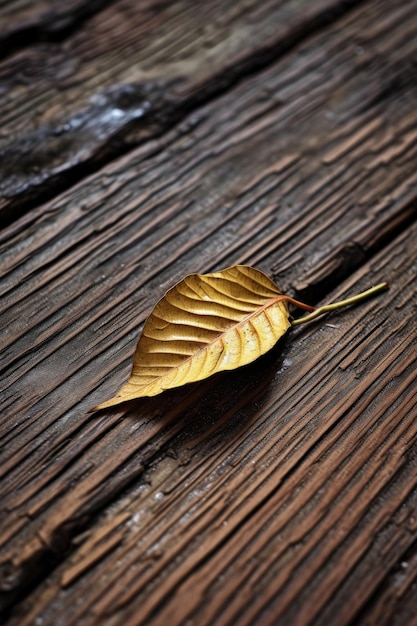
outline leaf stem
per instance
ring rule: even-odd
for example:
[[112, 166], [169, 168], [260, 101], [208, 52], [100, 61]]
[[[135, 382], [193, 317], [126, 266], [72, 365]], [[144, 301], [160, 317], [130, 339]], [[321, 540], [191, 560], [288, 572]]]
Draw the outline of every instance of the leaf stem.
[[316, 311], [316, 307], [309, 305], [306, 304], [296, 300], [288, 296], [284, 296], [279, 299], [284, 300], [292, 305], [310, 312], [314, 312]]
[[[319, 307], [315, 309], [309, 314], [301, 318], [296, 319], [291, 322], [292, 327], [312, 320], [325, 313], [336, 310], [349, 305], [355, 304], [381, 291], [389, 288], [389, 283], [384, 282], [356, 295], [344, 300]], [[314, 307], [309, 307], [308, 311]], [[295, 300], [291, 303], [295, 304]], [[307, 308], [303, 306], [302, 308]]]

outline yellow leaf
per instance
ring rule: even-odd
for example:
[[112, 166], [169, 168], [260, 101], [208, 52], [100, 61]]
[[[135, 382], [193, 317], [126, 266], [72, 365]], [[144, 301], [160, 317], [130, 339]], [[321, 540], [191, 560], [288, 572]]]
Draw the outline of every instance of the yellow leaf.
[[[156, 305], [145, 324], [135, 352], [132, 372], [128, 380], [115, 396], [91, 410], [100, 410], [129, 400], [157, 395], [166, 390], [204, 379], [220, 371], [235, 369], [252, 362], [271, 349], [290, 327], [314, 319], [320, 315], [360, 301], [388, 287], [388, 283], [383, 283], [345, 300], [317, 308], [301, 303], [282, 293], [270, 278], [255, 268], [238, 265], [210, 274], [193, 274], [186, 277], [166, 293]], [[309, 315], [290, 321], [288, 303], [309, 311]]]
[[103, 409], [128, 400], [156, 395], [166, 390], [201, 380], [221, 371], [234, 369], [252, 362], [271, 349], [290, 326], [287, 298], [265, 274], [258, 270], [247, 266], [234, 266], [218, 272], [203, 275], [195, 274], [186, 277], [166, 293], [156, 305], [145, 324], [135, 352], [132, 372], [129, 379], [115, 396], [94, 408]]

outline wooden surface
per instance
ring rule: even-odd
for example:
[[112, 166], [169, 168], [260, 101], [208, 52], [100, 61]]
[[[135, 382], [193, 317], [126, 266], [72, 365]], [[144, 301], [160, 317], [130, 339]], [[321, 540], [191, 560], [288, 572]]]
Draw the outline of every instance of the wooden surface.
[[[0, 63], [1, 177], [2, 419], [0, 429], [0, 600], [5, 622], [11, 625], [110, 625], [405, 625], [417, 623], [417, 392], [416, 377], [417, 211], [417, 1], [370, 0], [359, 2], [289, 0], [258, 2], [108, 2], [30, 3], [17, 0], [0, 6], [4, 54]], [[88, 410], [114, 393], [127, 376], [140, 328], [158, 297], [187, 273], [219, 269], [237, 263], [253, 264], [275, 278], [281, 289], [313, 304], [336, 300], [388, 279], [391, 290], [361, 305], [294, 329], [272, 351], [253, 365], [156, 397], [92, 415]]]
[[[92, 10], [100, 2], [74, 1], [67, 3], [45, 2], [34, 11], [29, 2], [21, 16], [22, 24], [40, 24], [41, 31], [34, 43], [11, 53], [1, 66], [0, 125], [7, 130], [0, 138], [0, 147], [2, 159], [0, 216], [8, 223], [30, 207], [83, 177], [90, 171], [152, 137], [160, 135], [197, 107], [233, 85], [243, 77], [275, 59], [278, 55], [343, 9], [336, 0], [292, 0], [288, 2], [269, 0], [261, 5], [255, 0], [237, 3], [233, 0], [220, 0], [204, 3], [187, 0], [180, 2], [131, 1], [101, 2], [110, 6], [75, 29], [73, 23], [79, 15]], [[59, 24], [72, 23], [70, 35], [62, 40], [47, 41], [53, 18]], [[4, 20], [8, 28], [13, 6], [23, 3], [13, 2], [4, 11]]]

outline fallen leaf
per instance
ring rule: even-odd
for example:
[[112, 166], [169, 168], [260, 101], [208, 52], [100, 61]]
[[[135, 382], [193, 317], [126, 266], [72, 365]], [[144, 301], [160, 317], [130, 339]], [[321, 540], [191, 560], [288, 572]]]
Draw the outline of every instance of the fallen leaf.
[[[309, 321], [322, 314], [359, 301], [387, 287], [387, 283], [383, 283], [349, 299], [317, 308], [301, 303], [282, 293], [271, 279], [259, 270], [248, 266], [237, 265], [218, 272], [207, 274], [194, 274], [187, 276], [168, 291], [156, 305], [145, 324], [135, 352], [132, 372], [128, 380], [115, 396], [91, 409], [100, 410], [130, 400], [157, 395], [166, 390], [204, 379], [220, 371], [231, 370], [250, 363], [269, 351], [291, 326]], [[288, 309], [288, 303], [309, 311], [309, 315], [292, 321]]]
[[237, 368], [253, 361], [271, 349], [277, 341], [291, 326], [286, 298], [270, 278], [259, 270], [246, 266], [234, 266], [218, 272], [203, 275], [193, 274], [186, 277], [167, 292], [156, 305], [145, 324], [135, 352], [131, 377], [115, 396], [94, 408], [101, 409], [132, 399], [156, 395], [168, 389], [204, 379], [218, 372]]

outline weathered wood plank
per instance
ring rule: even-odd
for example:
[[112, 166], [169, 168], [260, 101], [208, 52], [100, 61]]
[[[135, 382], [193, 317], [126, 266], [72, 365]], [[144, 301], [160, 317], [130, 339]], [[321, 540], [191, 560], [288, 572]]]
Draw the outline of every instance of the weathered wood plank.
[[[216, 428], [230, 428], [229, 439], [239, 440], [240, 419], [259, 420], [269, 411], [269, 394], [258, 385], [274, 371], [270, 364], [177, 394], [140, 408], [149, 420], [125, 419], [125, 409], [95, 419], [81, 413], [113, 390], [124, 377], [139, 325], [157, 296], [184, 273], [236, 262], [254, 262], [267, 271], [275, 266], [284, 287], [309, 292], [317, 275], [320, 294], [383, 244], [393, 232], [415, 218], [415, 89], [408, 68], [416, 47], [415, 2], [397, 9], [374, 1], [299, 49], [265, 73], [254, 78], [191, 117], [166, 136], [148, 144], [45, 207], [39, 209], [3, 233], [5, 267], [9, 270], [3, 281], [5, 337], [3, 392], [5, 410], [2, 429], [2, 497], [6, 511], [1, 522], [3, 588], [11, 597], [60, 558], [74, 534], [84, 527], [99, 508], [109, 503], [134, 481], [147, 480], [147, 471], [181, 472], [189, 453], [189, 483], [199, 485], [200, 459], [216, 447]], [[201, 440], [199, 449], [182, 450], [179, 462], [168, 453], [180, 447], [185, 431]], [[342, 256], [349, 249], [359, 250], [359, 259]], [[123, 541], [116, 528], [108, 542]], [[321, 381], [317, 373], [309, 381], [310, 388]], [[263, 441], [264, 431], [258, 431], [250, 439]], [[220, 503], [230, 495], [219, 487]], [[206, 422], [213, 430], [212, 440], [204, 429]], [[301, 381], [295, 401], [302, 403]], [[278, 362], [278, 369], [286, 370], [286, 362]], [[305, 76], [310, 78], [310, 90], [306, 89]], [[188, 429], [194, 418], [196, 431]]]
[[[275, 0], [240, 2], [220, 0], [198, 3], [193, 0], [166, 2], [118, 0], [93, 17], [63, 42], [45, 42], [17, 52], [0, 64], [0, 124], [3, 130], [0, 140], [0, 209], [5, 221], [13, 219], [26, 207], [53, 194], [60, 185], [68, 186], [98, 165], [138, 143], [158, 135], [181, 118], [198, 103], [225, 89], [246, 73], [272, 60], [318, 25], [327, 23], [333, 15], [346, 10], [353, 1], [341, 3], [336, 0]], [[86, 4], [72, 2], [67, 10], [66, 3], [47, 5], [49, 13], [60, 20]], [[40, 8], [36, 15], [44, 15]]]
[[[416, 506], [417, 376], [415, 316], [417, 229], [416, 225], [360, 270], [334, 297], [338, 297], [388, 277], [393, 282], [389, 293], [358, 308], [294, 332], [279, 356], [220, 379], [203, 398], [195, 388], [189, 395], [185, 411], [171, 406], [171, 413], [155, 421], [143, 420], [146, 404], [131, 410], [118, 425], [131, 437], [146, 439], [149, 433], [180, 420], [177, 436], [165, 444], [119, 502], [75, 545], [69, 563], [57, 570], [23, 607], [10, 624], [29, 625], [40, 619], [44, 625], [125, 624], [177, 625], [186, 623], [235, 625], [393, 623], [394, 614], [386, 606], [383, 621], [356, 621], [356, 616], [395, 564], [400, 564], [416, 540]], [[265, 385], [256, 386], [276, 358], [281, 365]], [[79, 485], [61, 499], [61, 507], [72, 507]], [[417, 560], [406, 559], [410, 582], [417, 574]], [[121, 438], [113, 428], [113, 445]], [[240, 387], [242, 395], [230, 393], [233, 387]], [[155, 398], [147, 406], [158, 410]]]

